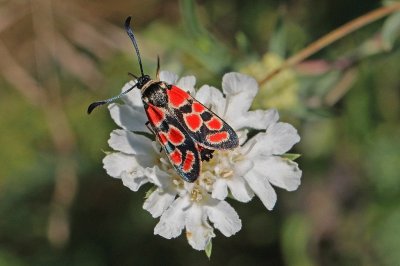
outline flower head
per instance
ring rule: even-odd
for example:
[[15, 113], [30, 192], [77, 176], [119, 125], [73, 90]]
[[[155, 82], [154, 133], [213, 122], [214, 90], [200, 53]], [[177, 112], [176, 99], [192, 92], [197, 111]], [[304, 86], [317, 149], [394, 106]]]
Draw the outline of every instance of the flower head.
[[[278, 122], [278, 114], [276, 110], [262, 110], [248, 111], [258, 91], [257, 82], [251, 77], [237, 73], [228, 73], [223, 77], [222, 91], [207, 85], [202, 86], [198, 91], [194, 90], [195, 78], [191, 76], [180, 78], [169, 72], [161, 71], [160, 80], [176, 85], [189, 93], [223, 119], [235, 130], [239, 137], [240, 146], [234, 150], [214, 151], [214, 156], [209, 162], [203, 161], [201, 175], [195, 183], [186, 183], [174, 169], [164, 153], [160, 151], [160, 144], [154, 142], [150, 132], [145, 125], [147, 118], [144, 111], [139, 90], [134, 90], [123, 98], [124, 104], [110, 104], [109, 108], [112, 118], [120, 128], [113, 131], [108, 142], [111, 148], [115, 150], [103, 159], [104, 167], [110, 176], [122, 179], [124, 185], [136, 192], [143, 184], [150, 183], [155, 187], [150, 190], [143, 206], [155, 218], [160, 216], [160, 220], [153, 232], [169, 239], [179, 236], [184, 228], [189, 243], [194, 249], [204, 250], [214, 236], [214, 227], [224, 235], [229, 237], [241, 230], [241, 221], [237, 213], [225, 199], [229, 196], [241, 202], [248, 202], [256, 195], [269, 211], [274, 207], [277, 197], [273, 185], [291, 191], [297, 189], [300, 183], [301, 172], [296, 163], [282, 157], [300, 138], [295, 128], [286, 123]], [[250, 138], [248, 136], [249, 130], [257, 130], [257, 134]], [[125, 85], [124, 91], [135, 83], [130, 82]]]

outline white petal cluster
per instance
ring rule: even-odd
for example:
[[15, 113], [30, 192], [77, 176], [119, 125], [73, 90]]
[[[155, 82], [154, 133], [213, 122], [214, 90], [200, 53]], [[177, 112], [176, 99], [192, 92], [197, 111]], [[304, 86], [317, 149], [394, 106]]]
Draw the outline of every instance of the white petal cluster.
[[[219, 230], [222, 234], [228, 237], [238, 232], [241, 228], [241, 221], [237, 213], [226, 200], [228, 195], [239, 202], [248, 202], [256, 195], [269, 211], [274, 207], [277, 197], [273, 185], [293, 192], [300, 185], [301, 171], [296, 163], [282, 157], [300, 138], [295, 128], [289, 124], [278, 122], [279, 117], [276, 110], [262, 110], [248, 111], [258, 91], [258, 85], [252, 77], [238, 73], [229, 73], [223, 76], [222, 91], [207, 85], [195, 90], [195, 77], [191, 76], [181, 78], [169, 72], [161, 71], [160, 76], [161, 80], [175, 85], [188, 92], [195, 98], [216, 113], [235, 129], [240, 141], [240, 146], [234, 150], [216, 151], [212, 160], [202, 162], [202, 173], [195, 183], [187, 183], [177, 174], [157, 143], [152, 140], [149, 130], [145, 125], [147, 118], [144, 111], [139, 90], [134, 90], [123, 98], [124, 104], [110, 104], [109, 108], [112, 118], [120, 128], [113, 131], [108, 142], [114, 152], [108, 154], [103, 161], [104, 167], [110, 176], [122, 179], [124, 185], [135, 191], [148, 182], [153, 185], [143, 206], [154, 218], [161, 217], [153, 232], [169, 239], [179, 236], [184, 228], [189, 243], [194, 249], [204, 250], [214, 236], [214, 228]], [[248, 139], [248, 132], [255, 129], [259, 133]], [[123, 92], [135, 83], [130, 82], [123, 87]]]

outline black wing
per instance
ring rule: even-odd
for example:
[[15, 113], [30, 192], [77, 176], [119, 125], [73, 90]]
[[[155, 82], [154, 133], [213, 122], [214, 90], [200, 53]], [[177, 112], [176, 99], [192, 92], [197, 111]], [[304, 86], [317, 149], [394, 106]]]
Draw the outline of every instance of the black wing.
[[[150, 122], [149, 125], [159, 141], [171, 163], [184, 180], [188, 182], [194, 182], [199, 177], [201, 169], [201, 160], [202, 150], [200, 150], [195, 142], [177, 120], [175, 116], [169, 113], [167, 109], [160, 107], [156, 107], [150, 104], [145, 104], [145, 109]], [[160, 117], [156, 118], [155, 114], [159, 114]]]
[[167, 91], [169, 104], [168, 105], [169, 112], [175, 116], [190, 137], [194, 139], [194, 141], [205, 148], [215, 150], [215, 149], [222, 150], [235, 148], [240, 144], [236, 133], [224, 120], [188, 94], [176, 86], [170, 84], [170, 87]]

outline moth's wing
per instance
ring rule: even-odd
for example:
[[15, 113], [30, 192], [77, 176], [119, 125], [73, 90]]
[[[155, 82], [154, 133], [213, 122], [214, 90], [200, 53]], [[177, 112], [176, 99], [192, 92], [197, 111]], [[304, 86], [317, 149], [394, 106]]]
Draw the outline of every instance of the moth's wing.
[[172, 165], [185, 181], [190, 182], [194, 182], [199, 177], [201, 169], [201, 151], [197, 145], [178, 121], [177, 118], [166, 109], [149, 104], [145, 104], [145, 110], [149, 119], [151, 128], [159, 141]]
[[208, 108], [192, 97], [186, 92], [174, 85], [170, 85], [170, 89], [167, 89], [168, 99], [168, 108], [170, 109], [170, 113], [177, 117], [177, 119], [190, 137], [194, 139], [199, 145], [209, 149], [218, 149], [222, 150], [235, 148], [239, 145], [239, 141], [236, 132], [222, 119]]

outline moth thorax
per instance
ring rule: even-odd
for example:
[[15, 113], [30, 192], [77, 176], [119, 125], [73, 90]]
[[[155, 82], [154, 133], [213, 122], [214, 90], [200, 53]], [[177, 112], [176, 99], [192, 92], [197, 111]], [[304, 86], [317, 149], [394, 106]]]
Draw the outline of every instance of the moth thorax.
[[147, 98], [148, 102], [156, 106], [163, 107], [165, 107], [168, 103], [168, 97], [166, 91], [157, 84], [153, 84], [149, 86], [143, 94], [143, 98]]

